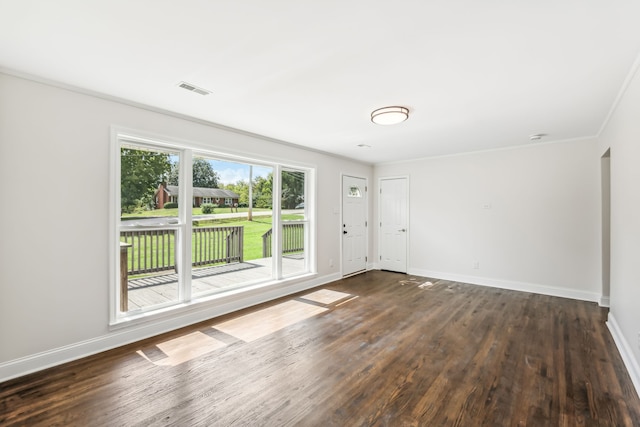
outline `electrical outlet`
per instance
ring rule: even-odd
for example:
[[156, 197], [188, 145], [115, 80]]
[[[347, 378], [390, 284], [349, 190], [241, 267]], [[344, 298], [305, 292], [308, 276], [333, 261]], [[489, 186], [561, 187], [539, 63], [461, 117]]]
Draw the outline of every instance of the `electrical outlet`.
[[473, 269], [479, 269], [479, 261], [475, 260], [477, 261], [473, 261], [472, 265]]
[[333, 265], [333, 259], [329, 259], [329, 267], [333, 267], [334, 263]]

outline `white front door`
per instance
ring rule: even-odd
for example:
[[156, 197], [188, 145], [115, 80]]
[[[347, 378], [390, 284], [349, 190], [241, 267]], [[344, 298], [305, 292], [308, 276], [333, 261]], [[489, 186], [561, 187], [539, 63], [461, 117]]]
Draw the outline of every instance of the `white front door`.
[[367, 255], [366, 250], [367, 204], [366, 180], [362, 178], [358, 178], [349, 176], [343, 176], [342, 191], [342, 263], [342, 270], [343, 276], [349, 275], [366, 270]]
[[406, 273], [407, 271], [407, 246], [408, 224], [408, 178], [390, 178], [380, 180], [380, 204], [379, 208], [380, 220], [380, 239], [379, 243], [380, 263], [380, 269]]

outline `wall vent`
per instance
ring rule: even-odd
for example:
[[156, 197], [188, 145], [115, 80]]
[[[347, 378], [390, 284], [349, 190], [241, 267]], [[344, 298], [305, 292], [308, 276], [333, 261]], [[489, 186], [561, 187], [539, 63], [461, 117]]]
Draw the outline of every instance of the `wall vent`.
[[179, 87], [189, 91], [202, 95], [207, 95], [211, 93], [212, 92], [198, 87], [196, 86], [183, 81], [178, 84], [178, 88]]

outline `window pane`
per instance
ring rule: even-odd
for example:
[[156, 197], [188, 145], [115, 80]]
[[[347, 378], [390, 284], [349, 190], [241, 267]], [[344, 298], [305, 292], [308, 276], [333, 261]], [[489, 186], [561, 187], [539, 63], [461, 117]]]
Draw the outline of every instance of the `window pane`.
[[[272, 280], [271, 236], [272, 210], [272, 168], [222, 160], [200, 155], [193, 158], [193, 202], [192, 257], [191, 261], [193, 266], [192, 295], [196, 297]], [[250, 191], [249, 182], [254, 183]]]
[[282, 276], [285, 277], [303, 273], [307, 271], [307, 251], [305, 251], [305, 247], [308, 241], [307, 234], [308, 231], [306, 222], [305, 205], [306, 175], [304, 171], [288, 170], [283, 170], [281, 174], [281, 183], [282, 187], [281, 196], [282, 239]]
[[178, 252], [180, 233], [178, 226], [178, 185], [171, 185], [171, 173], [179, 158], [179, 152], [153, 149], [131, 145], [122, 145], [120, 151], [121, 184], [120, 223], [120, 312], [140, 311], [175, 303], [178, 299], [179, 278], [177, 272], [180, 268]]
[[363, 197], [362, 196], [362, 194], [360, 188], [357, 186], [351, 186], [349, 190], [348, 197], [359, 198]]

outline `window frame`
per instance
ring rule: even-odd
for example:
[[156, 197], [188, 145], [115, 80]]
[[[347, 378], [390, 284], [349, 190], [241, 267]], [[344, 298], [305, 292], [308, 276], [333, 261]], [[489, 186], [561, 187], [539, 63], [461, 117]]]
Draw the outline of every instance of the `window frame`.
[[291, 162], [282, 163], [280, 159], [271, 159], [251, 154], [251, 156], [235, 153], [230, 150], [203, 144], [155, 135], [147, 135], [142, 132], [112, 126], [111, 130], [110, 201], [110, 254], [109, 295], [110, 305], [109, 326], [116, 327], [175, 314], [177, 316], [184, 311], [203, 304], [214, 304], [226, 296], [224, 292], [191, 298], [191, 253], [192, 206], [180, 204], [178, 219], [181, 232], [179, 255], [183, 261], [179, 283], [178, 301], [135, 312], [120, 312], [120, 292], [119, 288], [120, 272], [119, 258], [121, 189], [120, 148], [124, 145], [153, 149], [162, 149], [180, 152], [180, 185], [177, 199], [193, 200], [192, 169], [193, 157], [203, 155], [225, 161], [244, 163], [272, 168], [273, 177], [272, 202], [272, 225], [275, 237], [272, 242], [273, 264], [271, 278], [243, 289], [234, 288], [229, 291], [234, 297], [245, 292], [249, 295], [255, 294], [257, 287], [266, 291], [293, 280], [301, 280], [317, 274], [315, 243], [316, 229], [315, 222], [308, 213], [312, 211], [305, 203], [305, 224], [309, 227], [305, 241], [305, 249], [309, 248], [305, 263], [305, 271], [297, 275], [282, 277], [282, 267], [281, 240], [282, 227], [280, 189], [280, 174], [283, 168], [304, 171], [307, 180], [304, 197], [313, 203], [315, 199], [315, 184], [316, 166]]
[[[284, 236], [284, 224], [302, 224], [304, 227], [304, 232], [303, 237], [304, 241], [303, 248], [311, 248], [312, 246], [311, 232], [312, 230], [310, 226], [312, 224], [309, 220], [309, 211], [306, 204], [303, 210], [303, 219], [280, 221], [280, 235]], [[286, 166], [281, 166], [278, 171], [279, 175], [278, 182], [279, 192], [278, 196], [280, 201], [282, 200], [282, 189], [283, 183], [282, 174], [288, 172], [302, 172], [304, 176], [303, 196], [306, 201], [307, 195], [311, 192], [311, 188], [309, 176], [310, 175], [309, 171], [301, 168]], [[315, 256], [313, 262], [308, 254], [304, 257], [305, 263], [305, 271], [310, 270], [312, 265], [315, 265]], [[295, 273], [284, 275], [282, 267], [282, 256], [278, 260], [280, 264], [280, 273], [282, 278], [295, 277]], [[282, 253], [282, 247], [280, 242], [280, 245], [277, 249], [278, 253]], [[272, 249], [275, 253], [276, 250], [275, 243]], [[282, 211], [282, 207], [280, 203], [279, 208], [280, 213]], [[274, 180], [274, 186], [276, 185]]]

